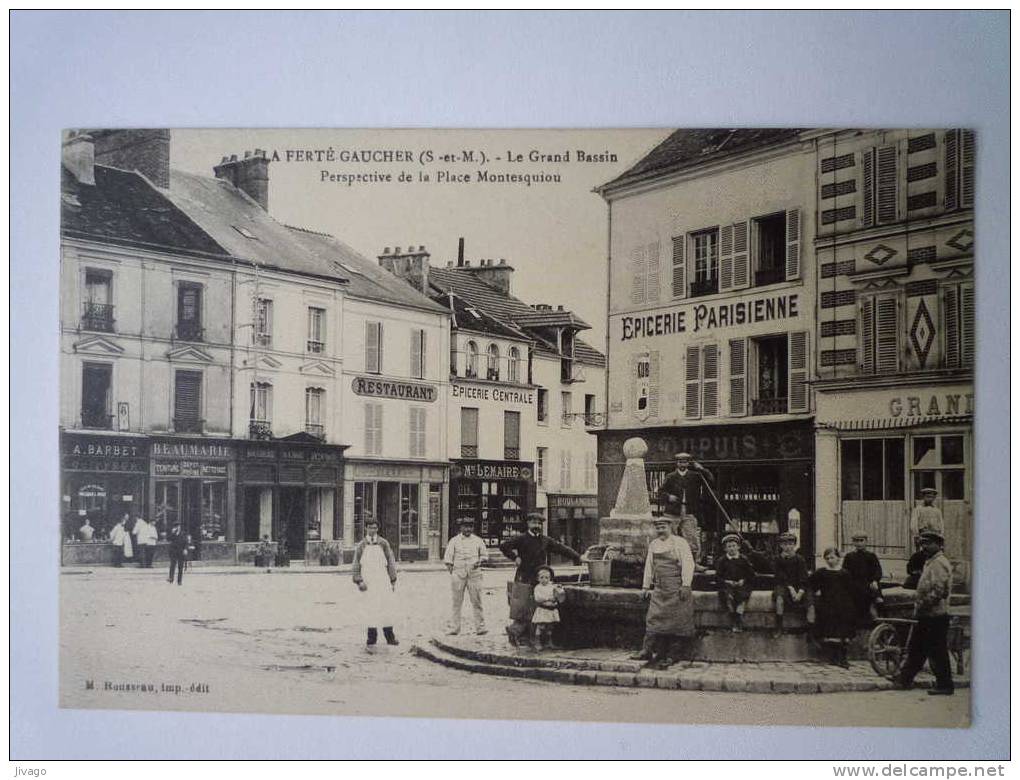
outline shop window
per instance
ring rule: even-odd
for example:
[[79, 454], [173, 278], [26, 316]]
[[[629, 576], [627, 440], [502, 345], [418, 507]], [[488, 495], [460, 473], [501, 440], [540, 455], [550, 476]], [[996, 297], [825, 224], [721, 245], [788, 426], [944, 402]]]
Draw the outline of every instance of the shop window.
[[176, 338], [187, 341], [203, 341], [202, 315], [202, 294], [203, 290], [202, 285], [188, 282], [179, 282], [177, 290], [177, 311]]
[[179, 486], [177, 482], [157, 482], [155, 500], [155, 523], [160, 536], [164, 537], [180, 519]]
[[548, 391], [543, 388], [538, 388], [537, 393], [537, 421], [540, 423], [546, 423], [548, 420]]
[[755, 378], [755, 396], [752, 400], [752, 415], [785, 414], [788, 410], [788, 337], [784, 335], [757, 339], [753, 339], [757, 362]]
[[520, 353], [517, 347], [510, 347], [508, 354], [508, 369], [509, 373], [508, 380], [513, 383], [520, 383], [521, 379], [520, 362], [521, 364]]
[[250, 439], [272, 439], [272, 384], [265, 382], [251, 382], [250, 387], [250, 402], [249, 435]]
[[336, 539], [341, 536], [334, 521], [334, 504], [335, 490], [327, 488], [313, 488], [308, 491], [307, 530], [307, 539], [311, 540], [324, 538], [323, 528], [333, 529], [332, 538]]
[[495, 344], [490, 344], [487, 350], [487, 367], [486, 378], [490, 381], [499, 381], [500, 377], [499, 366], [500, 355], [498, 346]]
[[410, 369], [412, 378], [425, 378], [426, 354], [426, 334], [424, 330], [415, 328], [411, 332], [411, 354]]
[[323, 421], [323, 416], [325, 389], [318, 387], [310, 387], [305, 390], [305, 429], [307, 433], [321, 440], [325, 439], [325, 433]]
[[308, 307], [308, 333], [306, 347], [308, 352], [314, 354], [320, 354], [325, 352], [325, 329], [326, 313], [325, 309], [314, 307]]
[[509, 460], [520, 460], [520, 412], [504, 411], [504, 459]]
[[85, 299], [83, 303], [83, 310], [81, 327], [86, 330], [112, 332], [114, 321], [114, 309], [112, 301], [112, 272], [101, 269], [86, 269], [85, 278]]
[[401, 546], [417, 547], [419, 543], [419, 484], [402, 483], [400, 489], [400, 542]]
[[272, 325], [273, 301], [269, 299], [259, 298], [256, 302], [256, 311], [254, 336], [255, 343], [260, 346], [269, 347], [272, 345]]
[[479, 455], [478, 444], [478, 434], [479, 412], [478, 408], [468, 408], [466, 407], [461, 409], [461, 458], [477, 458]]
[[428, 531], [430, 536], [439, 536], [441, 531], [442, 519], [442, 483], [430, 483], [428, 495]]
[[542, 447], [536, 448], [536, 482], [539, 487], [545, 487], [546, 483], [546, 474], [548, 454], [548, 448]]
[[756, 264], [754, 280], [755, 286], [769, 285], [786, 279], [786, 214], [781, 212], [776, 214], [754, 220], [756, 238]]
[[112, 366], [108, 364], [92, 363], [84, 363], [82, 373], [82, 391], [81, 412], [82, 428], [112, 429], [113, 425], [112, 402]]
[[473, 341], [468, 341], [466, 347], [467, 355], [465, 371], [466, 378], [477, 378], [478, 374], [478, 349], [477, 344]]
[[965, 476], [966, 472], [966, 457], [964, 435], [945, 435], [919, 436], [913, 439], [912, 453], [914, 501], [920, 501], [922, 488], [934, 488], [937, 492], [940, 500], [958, 501], [966, 498]]
[[693, 279], [691, 284], [690, 297], [695, 297], [717, 293], [719, 289], [719, 229], [712, 229], [691, 234], [690, 238], [693, 260]]
[[383, 324], [379, 322], [366, 321], [365, 369], [367, 373], [382, 373], [383, 369]]
[[201, 371], [185, 370], [176, 370], [175, 375], [174, 400], [174, 432], [202, 433], [201, 402], [202, 376]]
[[354, 507], [353, 512], [355, 541], [364, 538], [365, 517], [375, 517], [375, 482], [354, 482]]
[[202, 486], [202, 504], [201, 527], [200, 533], [203, 540], [223, 540], [225, 536], [225, 501], [226, 483], [222, 481], [203, 481]]
[[904, 438], [875, 439], [844, 439], [841, 443], [841, 492], [843, 501], [904, 501], [905, 475]]

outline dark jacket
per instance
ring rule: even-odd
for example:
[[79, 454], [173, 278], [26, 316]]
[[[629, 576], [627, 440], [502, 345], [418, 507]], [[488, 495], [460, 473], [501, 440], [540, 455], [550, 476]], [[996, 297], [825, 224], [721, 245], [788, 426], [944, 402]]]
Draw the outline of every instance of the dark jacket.
[[756, 572], [750, 562], [743, 554], [734, 559], [729, 558], [724, 555], [715, 561], [717, 587], [721, 590], [725, 589], [727, 580], [733, 581], [744, 580], [744, 588], [749, 590]]
[[[714, 479], [711, 473], [703, 467], [697, 468], [691, 467], [682, 476], [676, 469], [666, 477], [661, 486], [658, 495], [659, 502], [663, 509], [664, 513], [676, 516], [682, 516], [684, 505], [688, 514], [692, 514], [700, 518], [703, 513], [703, 496], [706, 491], [705, 484], [714, 485]], [[669, 495], [676, 496], [676, 501], [670, 501]]]
[[580, 563], [580, 554], [545, 534], [535, 535], [525, 533], [503, 542], [499, 547], [500, 551], [508, 558], [513, 560], [519, 557], [521, 561], [515, 574], [515, 581], [533, 584], [537, 581], [537, 568], [548, 564], [549, 553], [554, 552], [573, 559], [575, 563]]
[[798, 590], [807, 589], [808, 571], [805, 561], [800, 554], [795, 553], [793, 556], [787, 557], [780, 555], [775, 556], [772, 561], [772, 566], [774, 574], [774, 585], [780, 587], [791, 586]]
[[842, 568], [849, 573], [856, 587], [867, 589], [871, 582], [878, 583], [882, 580], [882, 571], [880, 562], [876, 554], [870, 551], [863, 551], [853, 550], [845, 554]]
[[184, 558], [188, 556], [188, 536], [182, 528], [175, 530], [171, 530], [168, 536], [169, 548], [169, 553], [172, 558]]

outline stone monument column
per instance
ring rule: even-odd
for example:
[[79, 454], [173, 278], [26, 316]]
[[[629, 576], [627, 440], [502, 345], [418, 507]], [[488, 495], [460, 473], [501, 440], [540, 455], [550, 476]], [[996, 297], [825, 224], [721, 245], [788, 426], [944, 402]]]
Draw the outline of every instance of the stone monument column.
[[607, 518], [600, 518], [600, 543], [615, 545], [623, 549], [625, 559], [645, 561], [648, 543], [652, 535], [652, 513], [649, 501], [644, 459], [648, 451], [647, 443], [637, 436], [624, 441], [623, 450], [626, 462], [615, 505]]

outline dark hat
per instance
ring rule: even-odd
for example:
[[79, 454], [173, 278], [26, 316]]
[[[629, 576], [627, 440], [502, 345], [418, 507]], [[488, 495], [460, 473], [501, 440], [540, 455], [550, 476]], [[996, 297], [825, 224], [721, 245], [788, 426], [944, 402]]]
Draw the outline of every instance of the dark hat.
[[539, 512], [531, 512], [527, 514], [526, 518], [528, 521], [533, 520], [544, 522], [545, 518], [543, 514]]
[[675, 453], [674, 458], [675, 460], [684, 459], [691, 459], [692, 456], [686, 452]]
[[780, 534], [778, 538], [778, 542], [792, 542], [796, 543], [797, 539], [796, 535], [790, 532], [785, 532]]
[[936, 488], [932, 487], [925, 487], [920, 490], [921, 494], [926, 494], [937, 495], [938, 492]]
[[458, 519], [458, 525], [474, 525], [476, 521], [473, 517], [467, 516], [463, 516]]
[[652, 522], [656, 525], [661, 524], [670, 524], [670, 519], [664, 516], [657, 516], [652, 518]]
[[937, 531], [925, 529], [918, 534], [921, 541], [934, 541], [940, 544], [944, 544], [944, 537]]
[[852, 535], [852, 541], [859, 541], [857, 540], [867, 541], [869, 537], [866, 533], [859, 532], [861, 533], [856, 533]]
[[723, 536], [721, 541], [723, 545], [727, 544], [729, 541], [733, 541], [739, 544], [741, 541], [741, 537], [734, 533], [730, 533]]

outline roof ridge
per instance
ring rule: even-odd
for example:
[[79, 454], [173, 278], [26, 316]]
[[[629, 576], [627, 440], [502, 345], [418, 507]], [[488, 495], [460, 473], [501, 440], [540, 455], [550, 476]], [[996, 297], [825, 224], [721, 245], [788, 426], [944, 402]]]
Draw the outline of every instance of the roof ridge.
[[289, 229], [314, 235], [335, 239], [336, 237], [329, 233], [314, 230], [281, 222], [280, 224]]

